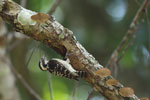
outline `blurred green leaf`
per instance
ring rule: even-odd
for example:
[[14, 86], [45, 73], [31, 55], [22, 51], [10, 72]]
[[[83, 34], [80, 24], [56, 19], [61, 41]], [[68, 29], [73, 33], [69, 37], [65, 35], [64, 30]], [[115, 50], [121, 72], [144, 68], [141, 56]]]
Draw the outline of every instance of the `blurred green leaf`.
[[53, 3], [53, 0], [28, 0], [27, 4], [27, 8], [31, 10], [33, 10], [39, 12], [47, 13], [50, 9]]

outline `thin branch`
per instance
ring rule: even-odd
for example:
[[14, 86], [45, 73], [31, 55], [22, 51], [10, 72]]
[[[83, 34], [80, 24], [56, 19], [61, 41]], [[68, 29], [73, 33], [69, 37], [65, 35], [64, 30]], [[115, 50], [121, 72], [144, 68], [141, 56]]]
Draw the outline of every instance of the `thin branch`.
[[53, 100], [53, 95], [52, 84], [51, 79], [52, 81], [51, 76], [48, 71], [47, 75], [48, 79], [48, 83], [50, 96], [50, 100]]
[[135, 33], [134, 31], [134, 33], [128, 44], [126, 45], [121, 54], [118, 58], [116, 62], [118, 64], [124, 55], [128, 48], [132, 45], [133, 45], [133, 43], [135, 39], [139, 28], [142, 24], [143, 23], [140, 23], [138, 28], [137, 28]]
[[138, 30], [144, 21], [145, 15], [144, 13], [144, 15], [140, 22], [139, 21], [139, 25], [135, 30], [135, 31], [131, 37], [128, 41], [127, 45], [126, 45], [120, 53], [122, 53], [118, 56], [120, 57], [117, 57], [116, 61], [112, 67], [112, 72], [116, 78], [117, 75], [117, 72], [118, 68], [116, 68], [118, 65], [120, 61], [125, 54], [128, 48], [133, 45], [133, 43], [136, 37], [136, 35], [138, 31]]
[[75, 81], [75, 84], [73, 92], [73, 100], [76, 100], [76, 95], [77, 89], [79, 82]]
[[148, 16], [148, 9], [146, 9], [146, 14], [147, 24], [148, 28], [147, 26], [148, 32], [148, 50], [150, 54], [150, 18]]
[[28, 69], [29, 65], [29, 64], [32, 57], [37, 47], [38, 48], [39, 47], [39, 43], [38, 42], [34, 48], [33, 46], [33, 50], [32, 50], [30, 55], [28, 59], [26, 64], [25, 65]]
[[136, 34], [133, 34], [133, 37], [128, 44], [124, 49], [121, 54], [118, 58], [116, 62], [118, 64], [120, 60], [121, 60], [128, 48], [132, 45], [133, 45], [133, 41], [135, 40], [136, 36]]
[[34, 47], [33, 50], [32, 50], [30, 55], [28, 59], [26, 64], [25, 65], [28, 69], [29, 66], [29, 62], [30, 62], [34, 52], [36, 49], [36, 47]]
[[94, 90], [90, 92], [88, 96], [87, 100], [90, 100], [92, 98], [95, 91]]
[[26, 7], [27, 0], [20, 0], [20, 4], [22, 7]]
[[136, 5], [141, 5], [141, 3], [137, 0], [133, 0], [138, 4]]
[[[10, 68], [14, 75], [19, 81], [20, 79], [20, 81], [25, 87], [29, 92], [30, 94], [34, 96], [37, 100], [43, 100], [30, 86], [25, 80], [20, 73], [16, 71], [16, 70], [13, 66], [11, 62], [9, 62], [9, 64]], [[20, 39], [18, 40], [17, 40], [13, 43], [8, 46], [7, 45], [6, 51], [9, 53], [16, 45], [20, 44], [22, 40]], [[32, 55], [32, 54], [31, 53], [31, 55]], [[30, 57], [31, 57], [31, 56], [30, 55]], [[28, 66], [28, 63], [27, 64]]]
[[48, 12], [51, 16], [55, 11], [56, 9], [60, 4], [63, 0], [56, 0], [56, 1], [52, 6], [49, 12]]
[[132, 22], [131, 22], [129, 30], [127, 32], [120, 43], [114, 51], [111, 56], [106, 66], [109, 68], [113, 66], [116, 62], [118, 59], [118, 55], [121, 51], [125, 45], [128, 41], [130, 36], [132, 36], [133, 33], [136, 28], [136, 26], [138, 22], [138, 20], [139, 20], [141, 16], [143, 11], [145, 11], [146, 8], [149, 2], [149, 0], [144, 0], [143, 4], [141, 6], [137, 12]]
[[30, 94], [34, 96], [37, 100], [43, 100], [30, 86], [21, 75], [21, 74], [18, 73], [11, 63], [9, 63], [10, 66], [12, 71], [18, 80], [20, 80], [20, 81], [25, 87], [29, 92]]

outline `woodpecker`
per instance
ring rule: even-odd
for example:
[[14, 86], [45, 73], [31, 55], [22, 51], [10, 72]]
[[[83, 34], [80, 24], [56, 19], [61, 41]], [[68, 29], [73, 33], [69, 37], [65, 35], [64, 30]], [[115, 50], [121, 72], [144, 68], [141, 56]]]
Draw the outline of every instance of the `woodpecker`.
[[44, 57], [42, 57], [39, 62], [39, 68], [43, 71], [48, 71], [53, 74], [57, 76], [65, 77], [69, 79], [79, 80], [79, 78], [82, 78], [87, 76], [87, 72], [83, 71], [78, 71], [73, 68], [68, 62], [60, 59], [54, 58], [50, 59], [52, 60], [46, 61], [48, 60]]

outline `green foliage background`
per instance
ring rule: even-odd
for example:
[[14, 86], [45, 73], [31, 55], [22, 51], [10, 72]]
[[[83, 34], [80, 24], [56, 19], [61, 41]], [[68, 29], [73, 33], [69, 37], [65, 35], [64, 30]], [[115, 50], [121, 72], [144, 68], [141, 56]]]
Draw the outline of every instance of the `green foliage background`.
[[[122, 38], [128, 29], [131, 22], [136, 12], [143, 0], [136, 2], [136, 0], [76, 0], [64, 0], [57, 9], [54, 15], [59, 22], [67, 28], [73, 31], [77, 39], [101, 64], [105, 66], [111, 54], [116, 47], [122, 39]], [[24, 40], [21, 42], [25, 45], [20, 44], [13, 50], [11, 54], [12, 60], [16, 68], [39, 95], [46, 100], [50, 100], [49, 89], [48, 81], [50, 81], [52, 85], [53, 95], [53, 100], [73, 100], [73, 93], [75, 81], [57, 77], [50, 74], [46, 72], [42, 72], [38, 67], [38, 62], [42, 55], [46, 55], [49, 59], [55, 57], [61, 58], [54, 51], [37, 42], [31, 39], [29, 40]], [[150, 83], [150, 54], [149, 56], [150, 48], [150, 26], [148, 25], [148, 21], [150, 24], [150, 7], [148, 10], [148, 14], [142, 24], [138, 25], [137, 37], [135, 41], [133, 46], [128, 49], [120, 63], [119, 66], [116, 77], [118, 80], [126, 86], [132, 87], [136, 92], [135, 92], [139, 97], [146, 96], [150, 97], [150, 89], [149, 85]], [[34, 11], [47, 13], [50, 9], [55, 1], [56, 0], [27, 0], [26, 8]], [[87, 96], [93, 89], [86, 83], [80, 80], [77, 87], [76, 100], [86, 100]], [[31, 95], [29, 93], [23, 85], [17, 80], [17, 85], [21, 93], [22, 100], [34, 100], [35, 98]], [[95, 93], [95, 97], [91, 100], [101, 100], [96, 98], [101, 96]], [[27, 62], [34, 49], [33, 54], [27, 66]], [[124, 8], [117, 8], [120, 5], [125, 6]], [[124, 11], [124, 15], [121, 17], [114, 17], [121, 15]], [[14, 0], [19, 3], [21, 2], [18, 0]], [[119, 9], [123, 9], [120, 13]], [[116, 8], [117, 10], [112, 10]]]

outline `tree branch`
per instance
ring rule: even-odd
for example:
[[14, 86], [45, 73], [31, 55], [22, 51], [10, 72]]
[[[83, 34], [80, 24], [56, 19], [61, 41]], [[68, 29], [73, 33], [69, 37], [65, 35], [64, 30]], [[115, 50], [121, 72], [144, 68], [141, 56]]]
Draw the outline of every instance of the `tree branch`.
[[128, 41], [130, 37], [130, 35], [131, 37], [133, 33], [136, 28], [136, 26], [143, 12], [143, 10], [144, 12], [149, 3], [149, 0], [144, 0], [143, 4], [141, 6], [137, 12], [132, 22], [131, 23], [129, 28], [127, 32], [123, 38], [120, 43], [114, 51], [111, 56], [106, 66], [109, 68], [114, 66], [114, 64], [115, 66], [117, 61], [118, 63], [118, 56], [121, 51], [124, 47]]
[[[46, 22], [39, 25], [39, 23], [31, 19], [31, 16], [37, 14], [22, 7], [14, 2], [10, 0], [0, 0], [0, 16], [7, 22], [12, 25], [15, 29], [15, 30], [28, 36], [34, 39], [43, 43], [49, 47], [53, 49], [63, 57], [67, 57], [70, 61], [72, 66], [77, 70], [84, 70], [88, 72], [88, 76], [84, 80], [94, 87], [93, 88], [104, 96], [109, 100], [125, 100], [126, 98], [121, 96], [118, 92], [123, 86], [123, 85], [119, 83], [117, 87], [114, 86], [110, 88], [107, 84], [106, 86], [106, 80], [113, 78], [112, 76], [109, 76], [103, 79], [96, 75], [96, 70], [104, 67], [98, 63], [92, 55], [88, 53], [85, 49], [75, 38], [73, 34], [73, 32], [66, 28], [65, 28], [60, 24], [51, 16], [50, 17]], [[129, 99], [136, 100], [141, 100], [134, 95]]]
[[34, 97], [38, 100], [43, 100], [31, 87], [21, 75], [22, 74], [18, 73], [11, 63], [9, 63], [11, 69], [14, 74], [19, 81], [20, 79], [20, 81], [25, 87], [29, 92], [32, 96], [33, 94], [33, 98]]
[[56, 0], [54, 4], [52, 6], [49, 12], [48, 12], [51, 16], [55, 11], [56, 9], [63, 0]]

